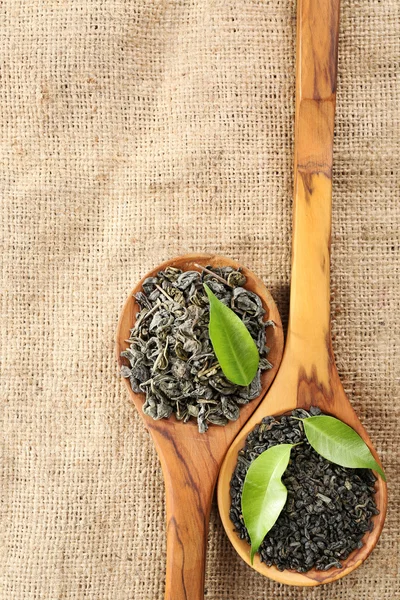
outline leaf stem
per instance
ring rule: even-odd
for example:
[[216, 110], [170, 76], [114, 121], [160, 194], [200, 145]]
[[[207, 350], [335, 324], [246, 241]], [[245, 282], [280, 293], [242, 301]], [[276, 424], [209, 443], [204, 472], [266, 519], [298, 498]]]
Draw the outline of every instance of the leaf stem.
[[231, 288], [233, 288], [233, 286], [228, 283], [225, 279], [217, 274], [197, 263], [193, 263], [195, 267], [200, 268], [200, 269], [208, 274], [212, 275], [215, 278], [224, 284]]
[[207, 374], [217, 368], [220, 368], [220, 366], [218, 362], [216, 362], [210, 367], [205, 370], [201, 371], [197, 373], [197, 377], [201, 377]]
[[159, 306], [160, 304], [157, 299], [157, 301], [156, 304], [147, 312], [143, 314], [142, 312], [139, 316], [139, 317], [134, 325], [134, 328], [138, 328], [138, 326], [142, 324], [142, 322], [146, 319], [152, 314], [154, 313]]
[[155, 287], [163, 294], [172, 302], [175, 304], [180, 304], [176, 302], [166, 291], [162, 289], [162, 287], [157, 284], [155, 284]]

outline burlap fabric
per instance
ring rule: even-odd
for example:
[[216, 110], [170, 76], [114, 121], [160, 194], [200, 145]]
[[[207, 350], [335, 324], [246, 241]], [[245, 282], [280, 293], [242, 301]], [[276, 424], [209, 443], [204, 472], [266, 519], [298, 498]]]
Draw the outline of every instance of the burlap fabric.
[[[159, 463], [151, 442], [120, 381], [113, 354], [114, 334], [120, 309], [133, 284], [149, 269], [167, 258], [190, 251], [216, 251], [240, 260], [264, 278], [287, 320], [290, 255], [293, 125], [295, 6], [290, 0], [46, 0], [7, 0], [1, 4], [1, 142], [2, 324], [0, 329], [2, 354], [1, 555], [1, 600], [159, 600], [163, 597], [165, 553], [163, 484]], [[335, 352], [344, 386], [381, 455], [388, 474], [390, 503], [386, 527], [376, 550], [364, 566], [339, 583], [312, 590], [290, 588], [268, 581], [241, 562], [227, 541], [214, 505], [210, 527], [206, 595], [209, 600], [261, 599], [388, 600], [399, 598], [399, 413], [399, 239], [399, 49], [400, 20], [398, 0], [345, 0], [342, 6], [338, 103], [335, 152], [332, 280], [332, 308]]]

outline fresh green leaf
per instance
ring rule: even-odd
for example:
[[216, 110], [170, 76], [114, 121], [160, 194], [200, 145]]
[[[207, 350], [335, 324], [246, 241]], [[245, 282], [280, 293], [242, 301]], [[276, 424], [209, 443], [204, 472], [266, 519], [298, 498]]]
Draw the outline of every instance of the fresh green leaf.
[[225, 376], [232, 382], [238, 385], [245, 386], [249, 385], [254, 378], [257, 372], [259, 364], [259, 353], [256, 345], [248, 330], [240, 318], [227, 306], [220, 301], [206, 284], [203, 284], [208, 297], [210, 306], [209, 334], [216, 357]]
[[386, 481], [385, 473], [375, 460], [368, 447], [360, 436], [350, 427], [341, 421], [331, 416], [320, 415], [307, 418], [303, 420], [304, 427], [306, 436], [310, 444], [321, 456], [330, 461], [344, 467], [355, 468], [366, 468], [371, 469], [379, 473], [383, 480]]
[[243, 519], [251, 540], [251, 562], [253, 563], [254, 556], [268, 531], [272, 528], [280, 514], [286, 502], [287, 496], [287, 490], [281, 479], [288, 465], [293, 444], [281, 444], [272, 447], [260, 454], [251, 464], [247, 472], [243, 488], [241, 502]]

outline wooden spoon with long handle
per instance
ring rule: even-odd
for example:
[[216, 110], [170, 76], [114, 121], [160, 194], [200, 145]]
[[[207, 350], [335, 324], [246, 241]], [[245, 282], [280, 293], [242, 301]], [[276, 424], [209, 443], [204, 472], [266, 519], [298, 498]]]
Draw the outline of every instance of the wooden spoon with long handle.
[[[161, 462], [166, 489], [167, 535], [167, 556], [165, 600], [204, 600], [204, 580], [207, 537], [212, 498], [220, 466], [227, 450], [241, 428], [258, 405], [274, 378], [280, 364], [283, 350], [283, 332], [278, 310], [271, 296], [260, 279], [244, 267], [243, 272], [247, 279], [245, 287], [259, 295], [267, 312], [266, 317], [274, 321], [275, 327], [266, 328], [266, 345], [271, 348], [268, 358], [274, 367], [261, 375], [262, 391], [260, 396], [241, 408], [239, 419], [223, 427], [211, 425], [206, 433], [199, 433], [196, 422], [181, 423], [174, 418], [155, 421], [143, 413], [144, 394], [135, 394], [130, 387], [129, 381], [125, 379], [128, 392], [152, 437]], [[145, 278], [155, 276], [157, 272], [171, 266], [185, 270], [199, 270], [207, 265], [239, 267], [238, 263], [222, 256], [207, 254], [192, 254], [170, 260], [160, 265], [145, 276], [137, 285], [128, 299], [122, 311], [116, 335], [116, 356], [120, 367], [127, 362], [120, 355], [129, 345], [126, 341], [135, 322], [139, 307], [133, 295], [141, 290]]]
[[[229, 516], [230, 501], [229, 490], [230, 480], [237, 461], [238, 452], [244, 445], [246, 436], [264, 416], [281, 414], [297, 407], [306, 408], [316, 405], [326, 412], [342, 420], [355, 429], [367, 444], [378, 462], [379, 458], [367, 434], [346, 397], [335, 366], [330, 333], [330, 264], [332, 161], [337, 68], [339, 11], [339, 0], [298, 0], [297, 33], [297, 70], [296, 93], [292, 267], [289, 322], [287, 340], [281, 367], [268, 394], [229, 449], [221, 469], [218, 486], [218, 499], [221, 518], [232, 544], [245, 561], [250, 564], [249, 545], [235, 534]], [[387, 505], [387, 485], [379, 478], [376, 485], [376, 501], [380, 514], [373, 518], [374, 530], [365, 535], [364, 546], [350, 555], [341, 569], [333, 568], [325, 572], [313, 570], [303, 574], [288, 570], [281, 572], [260, 562], [256, 554], [253, 567], [261, 573], [280, 582], [296, 585], [311, 586], [336, 580], [358, 567], [375, 547], [383, 526]]]

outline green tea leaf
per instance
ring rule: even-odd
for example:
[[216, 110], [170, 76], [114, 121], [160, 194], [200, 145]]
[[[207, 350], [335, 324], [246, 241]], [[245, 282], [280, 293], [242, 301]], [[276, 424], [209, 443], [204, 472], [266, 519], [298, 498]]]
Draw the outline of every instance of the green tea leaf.
[[302, 420], [304, 427], [306, 436], [310, 444], [321, 456], [330, 461], [344, 467], [355, 468], [366, 468], [371, 469], [379, 473], [383, 480], [386, 481], [385, 473], [375, 460], [368, 447], [360, 436], [350, 427], [341, 421], [333, 417], [321, 415], [307, 418]]
[[256, 375], [259, 364], [259, 353], [256, 345], [248, 330], [240, 318], [228, 307], [220, 301], [206, 284], [203, 284], [208, 297], [210, 306], [209, 334], [215, 354], [225, 376], [232, 382], [238, 385], [245, 386], [249, 385]]
[[272, 528], [280, 514], [286, 502], [287, 496], [287, 490], [281, 479], [288, 465], [293, 444], [281, 444], [272, 447], [265, 451], [252, 462], [247, 472], [243, 488], [241, 502], [243, 518], [251, 540], [251, 562], [253, 563], [254, 556], [268, 531]]

